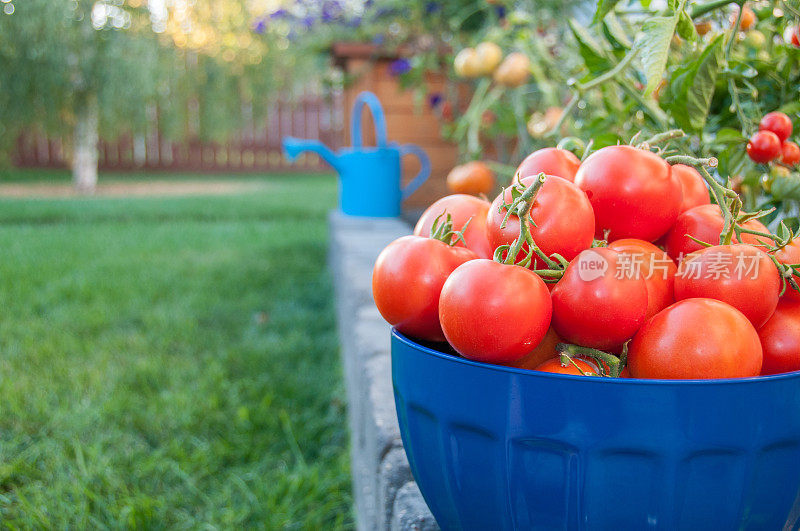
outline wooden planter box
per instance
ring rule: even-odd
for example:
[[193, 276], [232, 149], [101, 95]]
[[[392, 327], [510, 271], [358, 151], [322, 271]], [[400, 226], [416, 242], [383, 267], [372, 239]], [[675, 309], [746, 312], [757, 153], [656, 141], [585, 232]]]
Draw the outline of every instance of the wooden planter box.
[[[438, 198], [448, 194], [445, 182], [447, 174], [457, 163], [458, 151], [456, 145], [442, 139], [440, 133], [441, 121], [425, 98], [418, 102], [413, 91], [403, 89], [397, 78], [389, 73], [389, 65], [401, 55], [394, 53], [386, 52], [371, 44], [341, 42], [332, 46], [333, 59], [353, 81], [345, 87], [343, 104], [346, 129], [344, 146], [351, 143], [349, 127], [353, 103], [358, 93], [367, 90], [377, 94], [385, 111], [389, 140], [400, 143], [414, 143], [426, 150], [431, 162], [431, 175], [427, 182], [404, 203], [404, 209], [415, 210], [425, 208]], [[441, 74], [428, 74], [425, 79], [428, 94], [445, 92], [445, 76]], [[405, 157], [403, 165], [403, 182], [407, 183], [419, 170], [419, 165], [413, 157]], [[372, 119], [366, 116], [369, 112], [364, 110], [365, 143], [374, 143]]]

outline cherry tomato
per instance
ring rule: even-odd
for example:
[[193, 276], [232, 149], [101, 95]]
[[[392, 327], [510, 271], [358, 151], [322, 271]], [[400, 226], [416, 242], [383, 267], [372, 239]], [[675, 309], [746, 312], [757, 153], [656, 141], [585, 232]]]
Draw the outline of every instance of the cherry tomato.
[[[432, 226], [436, 218], [446, 212], [451, 215], [454, 230], [460, 231], [469, 220], [467, 228], [464, 233], [464, 239], [468, 248], [475, 252], [481, 258], [489, 258], [493, 256], [494, 249], [489, 242], [486, 227], [486, 218], [490, 205], [488, 201], [470, 195], [456, 194], [441, 198], [428, 207], [417, 222], [413, 235], [429, 237]], [[455, 245], [464, 246], [463, 242], [459, 242]]]
[[[535, 242], [547, 256], [555, 253], [561, 254], [566, 260], [571, 260], [581, 251], [591, 246], [595, 232], [593, 211], [587, 197], [576, 185], [559, 177], [549, 176], [538, 191], [529, 215], [536, 226], [531, 225], [531, 234]], [[487, 218], [487, 232], [492, 248], [511, 243], [519, 236], [519, 218], [515, 215], [510, 215], [505, 228], [500, 228], [507, 210], [499, 211], [501, 205], [511, 203], [512, 197], [511, 189], [507, 188], [503, 194], [498, 195], [490, 207]], [[529, 187], [537, 178], [532, 176], [521, 180], [522, 186]], [[526, 243], [517, 259], [523, 259], [528, 247]], [[542, 264], [536, 262], [538, 268]]]
[[379, 255], [374, 266], [372, 282], [373, 296], [377, 307], [383, 317], [401, 332], [411, 337], [431, 341], [443, 341], [444, 337], [438, 316], [440, 292], [448, 276], [461, 264], [478, 258], [473, 252], [462, 247], [452, 247], [438, 240], [416, 236], [404, 236], [390, 243]]
[[[702, 205], [690, 209], [680, 215], [664, 239], [665, 248], [670, 257], [677, 261], [681, 260], [690, 253], [704, 248], [702, 245], [692, 240], [689, 236], [712, 245], [717, 245], [720, 240], [720, 235], [724, 227], [724, 221], [718, 206], [714, 204]], [[767, 228], [757, 219], [752, 219], [743, 224], [744, 228], [760, 232], [768, 232]], [[756, 245], [763, 239], [743, 232], [742, 237], [743, 242]], [[734, 235], [733, 243], [739, 242]]]
[[759, 124], [759, 131], [771, 131], [778, 137], [781, 143], [785, 141], [791, 136], [793, 128], [792, 122], [788, 115], [782, 112], [777, 111], [771, 112], [763, 116]]
[[800, 146], [793, 142], [789, 141], [784, 141], [782, 147], [782, 152], [780, 161], [784, 164], [791, 166], [797, 165], [800, 161]]
[[791, 33], [791, 41], [792, 45], [796, 47], [800, 47], [800, 27], [794, 27]]
[[494, 173], [484, 162], [478, 161], [472, 161], [461, 165], [456, 166], [447, 174], [446, 184], [449, 190], [455, 194], [468, 194], [472, 195], [485, 194], [489, 194], [494, 187], [495, 179]]
[[672, 166], [672, 173], [677, 177], [681, 184], [683, 199], [679, 211], [682, 213], [696, 206], [710, 204], [709, 192], [705, 181], [698, 171], [693, 167], [681, 164], [676, 164]]
[[581, 358], [573, 358], [574, 364], [570, 363], [564, 364], [561, 363], [560, 357], [556, 356], [545, 361], [535, 368], [536, 371], [563, 374], [585, 376], [600, 376], [599, 369], [597, 365], [592, 361]]
[[654, 153], [625, 145], [604, 147], [588, 157], [581, 165], [575, 177], [575, 182], [587, 195], [595, 212], [597, 237], [601, 238], [608, 229], [610, 241], [622, 238], [637, 238], [652, 242], [665, 233], [676, 220], [682, 200], [681, 184], [677, 177], [672, 174], [670, 165]]
[[750, 245], [738, 244], [734, 245], [721, 245], [705, 248], [690, 254], [682, 261], [675, 277], [674, 290], [675, 299], [680, 300], [699, 297], [716, 299], [727, 303], [743, 313], [757, 328], [763, 325], [774, 311], [778, 301], [781, 284], [780, 276], [773, 262], [765, 252]]
[[763, 350], [763, 362], [761, 373], [765, 375], [790, 372], [800, 370], [800, 302], [791, 300], [781, 299], [773, 315], [758, 332]]
[[523, 85], [527, 80], [530, 74], [530, 61], [526, 55], [520, 52], [512, 52], [506, 56], [500, 64], [494, 71], [493, 77], [494, 81], [500, 85], [508, 87], [517, 87]]
[[694, 23], [695, 29], [697, 31], [698, 35], [703, 36], [710, 32], [713, 28], [711, 22], [706, 20], [707, 21], [700, 21]]
[[[796, 239], [784, 247], [774, 252], [774, 255], [779, 262], [786, 265], [796, 264], [800, 264], [800, 240]], [[788, 299], [800, 302], [800, 293], [787, 284], [786, 289], [781, 299]], [[796, 282], [800, 285], [800, 275], [796, 274], [792, 276]]]
[[556, 347], [558, 343], [562, 342], [561, 338], [554, 331], [551, 326], [542, 340], [531, 352], [520, 359], [506, 364], [507, 366], [532, 370], [545, 361], [557, 355]]
[[615, 350], [632, 337], [644, 322], [648, 306], [648, 294], [646, 281], [642, 278], [625, 274], [624, 260], [617, 251], [607, 248], [596, 248], [582, 251], [570, 264], [552, 291], [553, 309], [553, 328], [567, 342], [603, 350]]
[[464, 48], [458, 52], [454, 59], [454, 69], [457, 75], [461, 77], [472, 78], [481, 76], [483, 73], [483, 66], [480, 58], [474, 48]]
[[516, 172], [521, 178], [537, 175], [542, 172], [547, 175], [560, 177], [572, 182], [574, 181], [575, 175], [581, 163], [579, 159], [571, 152], [567, 150], [553, 147], [549, 147], [535, 151], [526, 157], [519, 165]]
[[700, 379], [750, 377], [760, 374], [762, 362], [762, 350], [756, 330], [743, 314], [728, 304], [717, 300], [705, 298], [692, 298], [677, 302], [656, 315], [639, 330], [630, 345], [628, 361], [631, 376], [635, 378], [670, 379]]
[[608, 247], [628, 257], [630, 268], [647, 283], [648, 304], [645, 319], [646, 320], [674, 302], [674, 277], [678, 268], [670, 257], [662, 250], [651, 243], [643, 240], [631, 239], [620, 239], [611, 243]]
[[751, 137], [746, 147], [747, 154], [754, 162], [761, 163], [768, 163], [781, 155], [781, 142], [778, 136], [771, 131], [759, 131]]
[[496, 43], [485, 41], [487, 42], [482, 42], [475, 47], [475, 51], [480, 67], [481, 73], [485, 75], [492, 73], [502, 60], [503, 56], [501, 48]]
[[464, 263], [453, 272], [443, 285], [439, 306], [439, 316], [443, 332], [448, 342], [458, 353], [467, 358], [490, 363], [508, 363], [526, 356], [542, 341], [550, 325], [552, 306], [547, 287], [540, 277], [528, 269], [484, 259], [479, 259]]

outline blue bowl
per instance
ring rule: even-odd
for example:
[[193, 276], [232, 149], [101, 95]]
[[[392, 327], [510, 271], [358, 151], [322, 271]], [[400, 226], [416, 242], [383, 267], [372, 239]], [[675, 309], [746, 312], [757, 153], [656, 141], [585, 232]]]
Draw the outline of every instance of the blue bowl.
[[392, 373], [400, 431], [414, 477], [435, 518], [443, 529], [570, 529], [593, 530], [682, 529], [693, 530], [798, 528], [800, 499], [800, 373], [734, 380], [672, 381], [591, 378], [537, 372], [473, 362], [410, 340], [394, 330], [392, 334]]

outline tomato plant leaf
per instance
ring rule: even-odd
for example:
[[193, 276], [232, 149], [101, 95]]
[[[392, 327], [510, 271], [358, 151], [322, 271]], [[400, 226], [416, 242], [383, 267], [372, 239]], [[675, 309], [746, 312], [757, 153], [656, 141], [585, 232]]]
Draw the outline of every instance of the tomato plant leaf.
[[591, 24], [595, 24], [601, 20], [609, 13], [614, 9], [619, 0], [599, 0], [597, 9]]
[[715, 88], [720, 64], [722, 60], [723, 36], [719, 34], [709, 43], [696, 60], [677, 69], [673, 74], [672, 92], [674, 98], [671, 103], [672, 114], [679, 126], [687, 130], [696, 131], [702, 130], [705, 125]]
[[645, 90], [645, 95], [650, 95], [656, 88], [661, 81], [665, 70], [668, 57], [670, 44], [676, 28], [677, 16], [657, 16], [644, 21], [641, 34], [637, 37], [636, 44], [640, 51], [640, 55], [647, 83]]
[[619, 20], [614, 13], [609, 13], [603, 20], [603, 32], [609, 42], [617, 48], [629, 49], [632, 45], [631, 40], [622, 26]]
[[569, 26], [579, 46], [579, 52], [587, 68], [593, 73], [602, 72], [609, 69], [611, 65], [606, 51], [601, 44], [596, 41], [589, 31], [574, 19], [569, 19]]
[[697, 40], [698, 36], [697, 32], [692, 19], [684, 8], [680, 13], [677, 24], [677, 31], [679, 36], [687, 40], [692, 41]]

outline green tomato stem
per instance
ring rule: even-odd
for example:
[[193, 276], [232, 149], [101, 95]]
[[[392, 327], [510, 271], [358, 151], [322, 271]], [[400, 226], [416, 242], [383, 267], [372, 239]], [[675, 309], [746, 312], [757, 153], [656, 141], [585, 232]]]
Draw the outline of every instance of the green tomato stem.
[[[570, 344], [560, 343], [556, 347], [557, 351], [561, 353], [565, 353], [571, 356], [583, 356], [590, 357], [598, 361], [599, 370], [603, 376], [618, 377], [624, 367], [621, 359], [614, 355], [597, 349]], [[607, 375], [605, 373], [605, 365], [609, 366], [609, 371]]]

